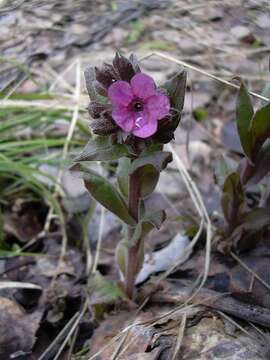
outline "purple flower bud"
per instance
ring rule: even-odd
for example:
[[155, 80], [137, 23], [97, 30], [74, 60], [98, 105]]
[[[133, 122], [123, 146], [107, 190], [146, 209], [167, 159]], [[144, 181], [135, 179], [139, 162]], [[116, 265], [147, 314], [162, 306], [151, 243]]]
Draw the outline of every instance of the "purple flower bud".
[[118, 127], [113, 120], [110, 115], [105, 113], [104, 115], [99, 118], [94, 120], [91, 124], [91, 128], [94, 134], [102, 136], [107, 136], [116, 133], [119, 129]]

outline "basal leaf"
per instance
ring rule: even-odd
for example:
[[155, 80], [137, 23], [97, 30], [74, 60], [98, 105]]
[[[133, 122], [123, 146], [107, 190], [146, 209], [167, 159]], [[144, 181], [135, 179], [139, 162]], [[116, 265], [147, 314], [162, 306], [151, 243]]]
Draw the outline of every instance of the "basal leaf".
[[254, 184], [258, 184], [259, 181], [270, 172], [270, 140], [267, 140], [258, 153], [254, 165], [249, 165], [249, 169], [248, 174], [249, 177], [248, 182], [250, 185]]
[[229, 226], [233, 227], [234, 224], [238, 222], [238, 218], [241, 212], [244, 202], [244, 195], [242, 186], [239, 174], [234, 172], [229, 175], [226, 180], [223, 187], [223, 191], [221, 199], [221, 205], [223, 210], [224, 216], [229, 225]]
[[89, 304], [94, 305], [108, 304], [115, 303], [117, 300], [125, 298], [125, 296], [121, 289], [114, 283], [105, 279], [99, 272], [96, 272], [89, 277], [87, 285], [87, 289]]
[[236, 112], [236, 118], [238, 131], [243, 150], [247, 157], [251, 159], [252, 145], [252, 135], [250, 131], [250, 126], [252, 118], [254, 113], [252, 104], [251, 99], [244, 83], [241, 84], [238, 94]]
[[258, 207], [251, 210], [241, 215], [240, 220], [237, 226], [233, 230], [232, 234], [230, 234], [230, 239], [234, 245], [234, 246], [238, 251], [242, 251], [249, 250], [257, 244], [261, 239], [263, 231], [266, 227], [270, 226], [270, 209], [268, 208]]
[[270, 209], [266, 208], [258, 207], [259, 208], [255, 208], [244, 214], [241, 218], [242, 225], [244, 226], [245, 230], [259, 230], [264, 227], [270, 225]]
[[74, 160], [75, 162], [90, 161], [105, 161], [116, 160], [124, 156], [129, 156], [128, 150], [126, 146], [122, 144], [113, 144], [115, 145], [110, 144], [108, 137], [98, 137], [96, 138], [90, 139], [80, 155]]
[[257, 110], [253, 117], [250, 128], [250, 131], [252, 135], [252, 153], [253, 159], [255, 159], [257, 155], [258, 151], [264, 143], [266, 139], [270, 137], [270, 103], [268, 103], [268, 104], [264, 106]]
[[229, 165], [225, 158], [226, 157], [221, 156], [218, 160], [218, 161], [215, 168], [215, 175], [214, 173], [216, 183], [221, 187], [223, 187], [226, 179], [232, 172], [232, 170]]

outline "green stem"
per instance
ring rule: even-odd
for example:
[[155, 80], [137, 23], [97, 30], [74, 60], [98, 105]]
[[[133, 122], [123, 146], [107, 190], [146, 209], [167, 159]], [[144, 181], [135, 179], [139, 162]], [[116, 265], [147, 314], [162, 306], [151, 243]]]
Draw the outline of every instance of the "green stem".
[[[138, 265], [138, 259], [140, 247], [141, 239], [133, 246], [129, 247], [128, 254], [127, 268], [126, 277], [125, 282], [126, 280], [125, 288], [126, 286], [126, 293], [132, 300], [133, 296]], [[136, 221], [138, 221], [139, 214], [140, 194], [140, 189], [137, 172], [130, 175], [129, 182], [129, 211]], [[129, 235], [132, 236], [132, 230], [131, 230]]]

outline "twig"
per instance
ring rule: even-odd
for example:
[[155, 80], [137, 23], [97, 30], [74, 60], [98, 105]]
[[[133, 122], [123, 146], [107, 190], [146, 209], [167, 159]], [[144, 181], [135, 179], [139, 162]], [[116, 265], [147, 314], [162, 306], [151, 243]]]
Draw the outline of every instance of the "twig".
[[83, 316], [87, 309], [87, 302], [86, 300], [82, 310], [81, 311], [79, 315], [75, 321], [65, 339], [59, 349], [57, 353], [53, 359], [53, 360], [57, 360], [61, 354], [69, 340], [72, 335], [77, 328]]
[[[253, 336], [244, 328], [235, 321], [228, 316], [224, 313], [221, 311], [215, 311], [219, 314], [232, 324], [242, 331], [244, 333], [255, 340], [257, 340], [255, 336]], [[252, 324], [251, 322], [250, 324]]]
[[49, 346], [41, 355], [38, 359], [38, 360], [42, 360], [47, 359], [47, 356], [51, 355], [51, 353], [55, 345], [60, 341], [71, 326], [76, 320], [80, 314], [79, 312], [78, 312], [74, 314], [74, 315], [68, 322], [56, 337]]
[[269, 284], [263, 280], [260, 276], [245, 264], [237, 255], [232, 252], [230, 252], [230, 255], [246, 270], [251, 274], [269, 290], [270, 290], [270, 284]]
[[59, 99], [59, 101], [55, 101], [49, 100], [40, 101], [16, 100], [6, 100], [0, 103], [0, 107], [3, 108], [12, 108], [16, 107], [23, 108], [30, 108], [49, 109], [53, 108], [54, 109], [66, 111], [68, 110], [70, 111], [74, 110], [74, 106], [78, 106], [79, 110], [82, 111], [80, 110], [86, 111], [84, 106], [80, 106], [76, 103], [74, 104], [73, 105], [71, 101], [68, 102], [64, 100], [66, 99]]
[[8, 281], [1, 281], [0, 284], [0, 290], [7, 289], [20, 289], [18, 288], [25, 289], [33, 289], [42, 290], [42, 286], [41, 288], [40, 286], [35, 284], [22, 282]]
[[171, 145], [169, 143], [168, 148], [172, 153], [186, 186], [195, 206], [202, 220], [205, 222], [206, 226], [207, 235], [206, 236], [206, 247], [205, 264], [203, 277], [199, 286], [192, 296], [196, 296], [194, 295], [201, 290], [207, 278], [209, 270], [210, 264], [211, 245], [212, 233], [212, 225], [206, 209], [198, 189], [196, 185], [191, 178], [182, 161]]
[[4, 103], [18, 88], [27, 78], [27, 75], [26, 75], [21, 78], [23, 79], [20, 79], [16, 85], [12, 88], [0, 102], [0, 104]]
[[[190, 64], [186, 62], [175, 58], [169, 55], [164, 54], [159, 52], [152, 52], [154, 53], [148, 55], [147, 57], [149, 57], [155, 55], [162, 58], [186, 67], [210, 78], [217, 81], [229, 86], [235, 89], [239, 89], [239, 86], [235, 84], [223, 79], [208, 72], [196, 66]], [[250, 91], [249, 90], [249, 94], [255, 97], [265, 101], [270, 101], [270, 99], [254, 92]]]
[[[124, 351], [125, 350], [122, 350], [124, 344], [128, 336], [129, 332], [130, 331], [127, 331], [122, 338], [121, 338], [119, 343], [114, 352], [110, 360], [116, 360], [117, 358], [120, 354], [120, 353]], [[128, 343], [128, 346], [130, 346], [130, 343]]]
[[59, 74], [55, 73], [55, 71], [51, 68], [50, 68], [52, 72], [54, 72], [56, 75], [56, 77], [54, 81], [50, 86], [49, 90], [52, 92], [58, 82], [64, 83], [62, 84], [69, 90], [73, 91], [72, 87], [69, 83], [68, 84], [64, 78], [64, 75], [69, 71], [76, 65], [76, 61], [78, 60], [74, 60], [70, 65], [69, 64], [63, 72]]
[[175, 349], [174, 352], [172, 359], [173, 360], [175, 360], [179, 358], [180, 350], [182, 344], [186, 322], [187, 317], [186, 313], [184, 313], [180, 324], [177, 338], [176, 343]]

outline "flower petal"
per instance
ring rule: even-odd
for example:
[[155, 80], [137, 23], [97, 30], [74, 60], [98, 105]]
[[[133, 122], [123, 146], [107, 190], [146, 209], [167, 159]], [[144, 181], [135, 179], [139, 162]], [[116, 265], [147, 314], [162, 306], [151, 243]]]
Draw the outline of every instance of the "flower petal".
[[113, 119], [116, 123], [123, 131], [127, 132], [131, 132], [134, 126], [134, 113], [126, 108], [124, 107], [120, 107], [116, 109], [115, 108], [112, 112], [112, 115]]
[[134, 94], [135, 95], [141, 99], [146, 99], [151, 96], [155, 95], [156, 91], [156, 88], [154, 80], [149, 76], [143, 73], [137, 73], [131, 80], [131, 84], [132, 90]]
[[124, 106], [128, 105], [131, 101], [133, 97], [133, 95], [130, 84], [128, 82], [124, 81], [116, 81], [109, 87], [108, 92], [108, 96], [113, 105], [118, 106]]
[[160, 119], [164, 118], [169, 113], [170, 109], [170, 103], [169, 99], [166, 95], [162, 94], [156, 94], [156, 95], [149, 97], [146, 101], [146, 106], [148, 111], [151, 118]]
[[136, 136], [141, 138], [145, 138], [149, 137], [154, 134], [157, 130], [157, 119], [150, 119], [149, 115], [147, 111], [142, 111], [144, 112], [136, 113], [138, 114], [135, 119], [134, 126], [135, 124], [133, 131], [132, 129], [132, 133]]

